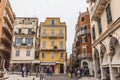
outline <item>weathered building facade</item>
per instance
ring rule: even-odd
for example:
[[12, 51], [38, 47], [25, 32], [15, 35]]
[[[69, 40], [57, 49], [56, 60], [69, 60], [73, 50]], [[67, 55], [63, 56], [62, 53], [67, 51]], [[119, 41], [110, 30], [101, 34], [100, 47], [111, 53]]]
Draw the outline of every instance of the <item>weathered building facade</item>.
[[40, 59], [41, 71], [44, 72], [46, 71], [46, 67], [48, 66], [52, 66], [53, 68], [53, 72], [56, 74], [62, 73], [66, 73], [66, 62], [67, 58], [66, 49], [66, 37], [67, 39], [66, 30], [67, 32], [66, 28], [66, 24], [64, 22], [60, 22], [60, 18], [57, 18], [54, 17], [50, 18], [46, 18], [45, 22], [41, 22], [40, 25]]
[[[94, 67], [94, 72], [95, 78], [99, 78], [99, 75], [101, 75], [101, 80], [105, 79], [116, 80], [119, 76], [117, 75], [120, 75], [120, 43], [120, 8], [120, 0], [88, 0], [90, 13], [91, 24], [92, 40], [93, 59]], [[100, 69], [100, 74], [99, 72]]]
[[15, 14], [14, 14], [10, 4], [9, 0], [0, 0], [0, 68], [8, 68], [9, 67], [9, 63], [11, 55], [11, 50], [12, 40], [12, 36], [13, 34], [12, 33], [14, 25]]
[[35, 53], [36, 49], [37, 49], [35, 45], [38, 41], [36, 39], [36, 35], [38, 23], [38, 18], [24, 17], [17, 17], [15, 20], [14, 30], [13, 33], [14, 33], [13, 36], [12, 51], [11, 58], [11, 67], [13, 67], [15, 71], [21, 71], [22, 67], [24, 66], [28, 69], [32, 71], [35, 71], [35, 73], [37, 69], [38, 71], [40, 61], [39, 60], [38, 56], [35, 55]]
[[[91, 34], [90, 25], [90, 21], [89, 12], [87, 8], [87, 11], [79, 14], [78, 21], [75, 29], [76, 31], [74, 44], [73, 48], [74, 46], [73, 50], [75, 54], [75, 59], [77, 59], [76, 61], [76, 63], [79, 65], [75, 65], [78, 67], [79, 66], [83, 68], [89, 68], [91, 76], [92, 74], [92, 69], [93, 71], [92, 66], [93, 68], [92, 63], [92, 56], [91, 41]], [[76, 58], [76, 55], [78, 57]]]

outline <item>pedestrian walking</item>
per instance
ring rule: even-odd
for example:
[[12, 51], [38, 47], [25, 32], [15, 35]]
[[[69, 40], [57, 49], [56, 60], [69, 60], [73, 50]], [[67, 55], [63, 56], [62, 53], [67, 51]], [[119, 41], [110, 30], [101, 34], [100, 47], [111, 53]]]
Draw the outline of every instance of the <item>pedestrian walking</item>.
[[79, 70], [75, 69], [74, 72], [76, 78], [77, 76], [77, 71]]
[[82, 77], [82, 68], [80, 68], [80, 77]]
[[49, 72], [49, 66], [47, 66], [46, 71], [47, 75], [51, 74]]
[[77, 77], [80, 78], [80, 71], [81, 70], [77, 69]]
[[52, 66], [50, 66], [49, 71], [50, 75], [52, 75], [53, 70]]
[[12, 70], [12, 74], [14, 74], [14, 67], [12, 67], [11, 72]]
[[27, 68], [26, 71], [26, 77], [28, 77], [29, 70]]
[[22, 68], [22, 77], [24, 77], [25, 67], [24, 65]]

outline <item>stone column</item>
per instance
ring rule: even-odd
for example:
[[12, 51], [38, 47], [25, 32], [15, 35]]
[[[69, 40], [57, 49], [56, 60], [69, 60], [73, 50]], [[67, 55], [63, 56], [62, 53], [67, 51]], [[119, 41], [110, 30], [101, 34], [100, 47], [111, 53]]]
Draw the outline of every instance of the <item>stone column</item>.
[[94, 72], [94, 76], [96, 80], [97, 78], [97, 70], [96, 65], [95, 58], [93, 58], [93, 62]]
[[110, 75], [110, 79], [113, 80], [115, 80], [113, 78], [113, 74], [111, 62], [111, 55], [108, 55], [108, 62]]
[[100, 63], [101, 75], [101, 80], [105, 79], [104, 78], [103, 76], [104, 74], [102, 66], [102, 57], [98, 57], [100, 58]]
[[67, 65], [66, 67], [66, 61], [64, 61], [64, 74], [66, 74], [66, 69]]

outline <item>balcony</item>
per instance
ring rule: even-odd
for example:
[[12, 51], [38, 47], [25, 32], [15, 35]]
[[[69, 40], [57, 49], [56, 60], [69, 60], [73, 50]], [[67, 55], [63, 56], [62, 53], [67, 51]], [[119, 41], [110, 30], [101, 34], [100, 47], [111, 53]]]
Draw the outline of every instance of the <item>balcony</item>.
[[14, 16], [12, 15], [14, 15], [10, 7], [8, 5], [5, 7], [8, 14], [9, 15], [12, 22], [13, 24], [14, 22]]
[[41, 51], [64, 51], [66, 49], [64, 48], [59, 48], [56, 46], [54, 46], [50, 48], [41, 48]]
[[[111, 0], [96, 0], [94, 5], [91, 9], [91, 20], [97, 21], [97, 20], [102, 13], [103, 11], [104, 8], [105, 10], [106, 4], [109, 3], [107, 2]], [[90, 0], [93, 1], [95, 0]]]
[[51, 34], [50, 33], [49, 38], [57, 38], [56, 34]]
[[6, 52], [10, 53], [11, 51], [9, 47], [8, 49], [5, 45], [1, 44], [0, 46], [0, 50]]
[[82, 54], [78, 54], [78, 58], [81, 59], [85, 59], [92, 58], [92, 54], [88, 53], [84, 54], [85, 53], [80, 53]]
[[6, 23], [3, 27], [3, 29], [8, 35], [12, 36], [12, 32], [7, 24]]
[[2, 37], [1, 35], [1, 40], [6, 42], [7, 43], [11, 45], [12, 43], [12, 39], [11, 41], [5, 33]]
[[77, 34], [77, 36], [86, 35], [86, 34], [90, 34], [90, 30], [81, 30], [83, 31], [79, 31]]
[[4, 17], [4, 18], [11, 30], [13, 30], [13, 25], [8, 15], [6, 14]]
[[19, 33], [15, 32], [15, 36], [22, 37], [29, 37], [27, 36], [32, 37], [36, 34], [35, 33], [34, 31], [31, 33], [26, 33], [28, 34], [24, 33]]
[[13, 41], [13, 46], [17, 48], [32, 48], [33, 46], [33, 44], [29, 44], [25, 43], [17, 44], [14, 42]]

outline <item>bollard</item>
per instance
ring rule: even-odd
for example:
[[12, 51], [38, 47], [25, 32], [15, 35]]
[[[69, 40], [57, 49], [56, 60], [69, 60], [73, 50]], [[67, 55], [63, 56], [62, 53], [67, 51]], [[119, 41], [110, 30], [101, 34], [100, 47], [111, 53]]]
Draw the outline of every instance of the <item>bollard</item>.
[[32, 79], [35, 80], [35, 78]]

